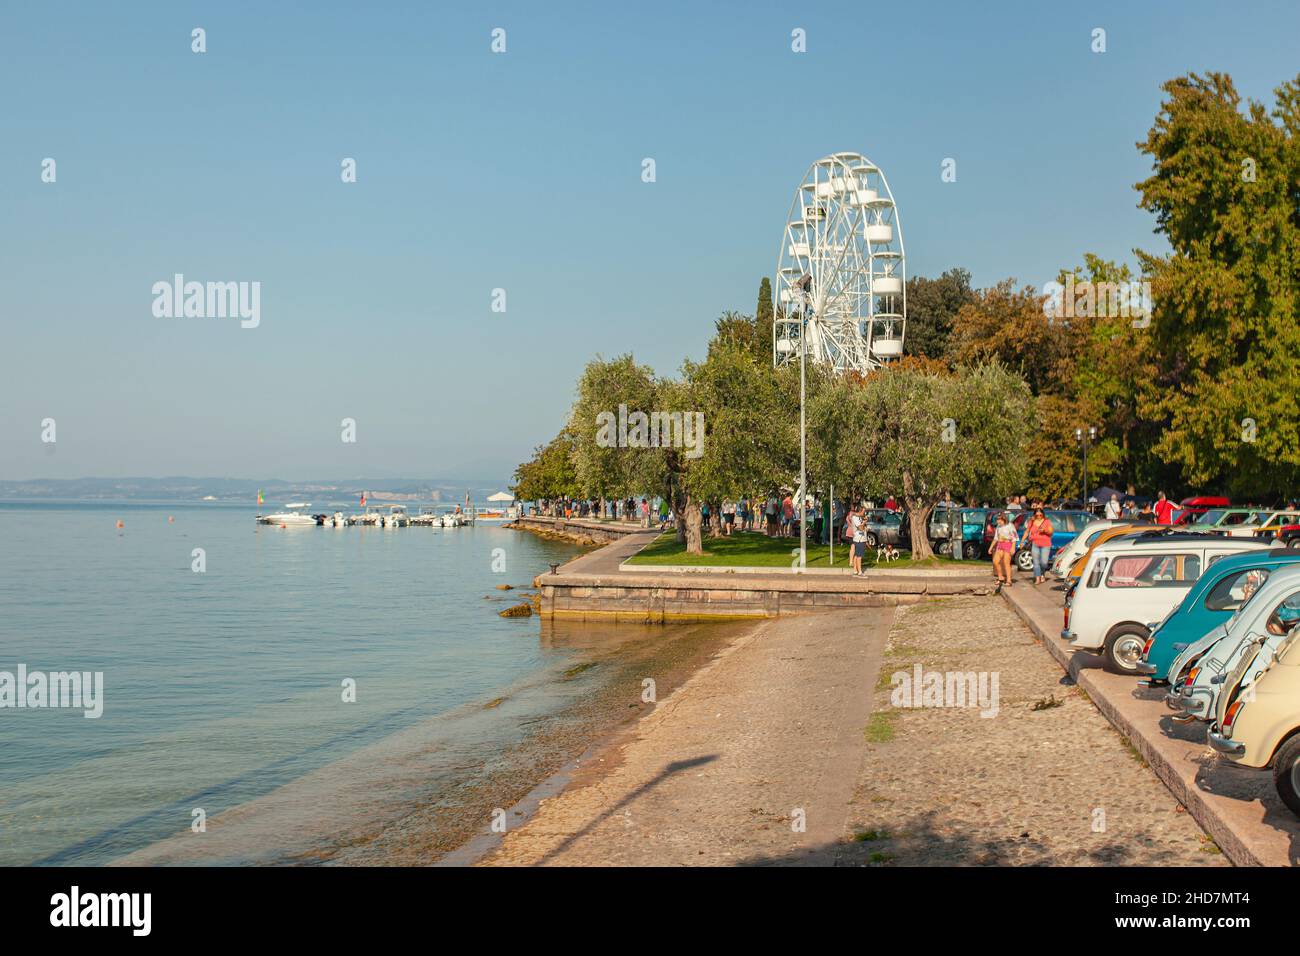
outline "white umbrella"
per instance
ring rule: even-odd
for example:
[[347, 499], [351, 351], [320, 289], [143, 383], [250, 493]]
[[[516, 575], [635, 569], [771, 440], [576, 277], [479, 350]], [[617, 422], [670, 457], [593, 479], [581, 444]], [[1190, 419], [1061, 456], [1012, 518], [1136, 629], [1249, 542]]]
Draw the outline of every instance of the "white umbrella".
[[491, 495], [486, 499], [490, 502], [511, 502], [515, 500], [514, 496], [512, 494], [505, 492], [499, 492]]

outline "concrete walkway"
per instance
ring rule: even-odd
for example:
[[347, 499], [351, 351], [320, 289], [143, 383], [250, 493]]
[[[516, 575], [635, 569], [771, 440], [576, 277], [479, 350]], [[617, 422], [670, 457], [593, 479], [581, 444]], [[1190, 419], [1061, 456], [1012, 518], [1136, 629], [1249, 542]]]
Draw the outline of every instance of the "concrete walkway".
[[1095, 705], [1126, 738], [1235, 865], [1283, 866], [1300, 864], [1300, 821], [1277, 797], [1270, 773], [1237, 766], [1217, 757], [1207, 744], [1205, 723], [1177, 724], [1163, 702], [1164, 690], [1141, 687], [1136, 678], [1104, 672], [1101, 658], [1075, 649], [1059, 637], [1062, 621], [1062, 593], [1045, 585], [1037, 587], [1022, 582], [1003, 590], [1004, 597], [1063, 668], [1087, 692]]
[[561, 794], [543, 801], [531, 821], [505, 836], [499, 848], [483, 861], [490, 865], [628, 865], [831, 864], [845, 837], [852, 799], [867, 745], [864, 735], [881, 654], [894, 612], [892, 607], [772, 620], [733, 644], [627, 732], [590, 757]]

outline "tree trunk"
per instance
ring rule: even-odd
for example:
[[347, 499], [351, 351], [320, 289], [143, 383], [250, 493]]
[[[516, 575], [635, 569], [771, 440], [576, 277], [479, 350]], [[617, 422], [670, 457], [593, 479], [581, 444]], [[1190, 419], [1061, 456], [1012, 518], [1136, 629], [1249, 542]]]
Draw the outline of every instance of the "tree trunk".
[[911, 475], [908, 471], [903, 471], [903, 498], [906, 510], [911, 542], [911, 552], [913, 560], [919, 560], [935, 556], [928, 538], [929, 520], [935, 506], [934, 500], [925, 500], [916, 495]]
[[688, 497], [686, 505], [683, 524], [685, 534], [686, 552], [690, 554], [704, 555], [701, 533], [702, 517], [699, 503]]

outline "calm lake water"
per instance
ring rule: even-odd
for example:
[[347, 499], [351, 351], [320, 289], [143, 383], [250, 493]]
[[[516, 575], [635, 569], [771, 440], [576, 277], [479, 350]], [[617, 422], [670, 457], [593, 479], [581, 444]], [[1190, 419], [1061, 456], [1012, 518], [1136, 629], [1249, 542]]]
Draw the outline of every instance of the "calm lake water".
[[[494, 526], [455, 529], [279, 528], [255, 525], [251, 508], [215, 504], [0, 503], [0, 671], [103, 671], [104, 715], [92, 721], [79, 710], [0, 710], [0, 864], [100, 864], [167, 846], [152, 859], [186, 862], [338, 861], [340, 843], [380, 839], [414, 805], [437, 808], [440, 792], [465, 782], [588, 691], [574, 675], [624, 644], [650, 640], [645, 630], [548, 632], [535, 618], [503, 619], [496, 612], [522, 598], [495, 585], [528, 587], [534, 575], [578, 552], [573, 546]], [[197, 809], [211, 823], [206, 835], [195, 835], [190, 825]], [[194, 548], [205, 549], [206, 572], [192, 571]], [[342, 681], [356, 681], [356, 703], [344, 703]], [[506, 573], [492, 570], [495, 548], [505, 551]], [[217, 826], [224, 812], [243, 826]]]

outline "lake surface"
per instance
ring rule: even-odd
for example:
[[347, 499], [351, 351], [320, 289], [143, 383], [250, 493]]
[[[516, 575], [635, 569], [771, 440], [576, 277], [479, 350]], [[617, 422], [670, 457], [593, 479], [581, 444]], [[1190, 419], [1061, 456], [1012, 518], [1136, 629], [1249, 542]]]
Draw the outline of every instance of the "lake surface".
[[[425, 862], [480, 825], [483, 807], [505, 806], [582, 745], [585, 733], [635, 708], [641, 672], [671, 663], [693, 667], [707, 654], [717, 630], [540, 625], [537, 618], [505, 619], [496, 612], [525, 598], [496, 585], [528, 589], [535, 574], [578, 553], [574, 546], [491, 525], [455, 529], [279, 528], [254, 524], [252, 508], [217, 504], [95, 503], [0, 503], [0, 671], [103, 671], [103, 716], [88, 720], [79, 709], [0, 709], [0, 864], [102, 864], [133, 855], [132, 862]], [[193, 571], [195, 548], [203, 548], [206, 571]], [[344, 702], [344, 681], [355, 681], [355, 702]], [[600, 715], [582, 711], [603, 700]]]

